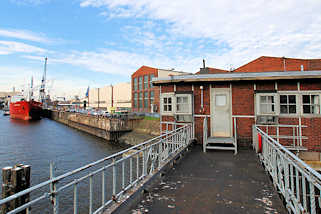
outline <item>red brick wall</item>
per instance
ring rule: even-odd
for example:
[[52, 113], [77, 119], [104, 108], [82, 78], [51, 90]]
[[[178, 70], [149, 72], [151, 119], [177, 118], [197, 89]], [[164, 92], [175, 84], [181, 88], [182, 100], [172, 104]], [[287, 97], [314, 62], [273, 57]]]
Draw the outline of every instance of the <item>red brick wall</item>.
[[[159, 86], [155, 86], [151, 89], [149, 85], [150, 80], [151, 82], [150, 75], [154, 75], [154, 77], [158, 77], [158, 70], [155, 68], [150, 67], [146, 66], [142, 66], [135, 72], [131, 75], [132, 89], [132, 100], [131, 98], [132, 106], [132, 111], [135, 112], [151, 112], [151, 108], [150, 93], [152, 91], [154, 91], [154, 102], [157, 106], [157, 112], [159, 112]], [[143, 77], [143, 79], [145, 75], [148, 75], [148, 87], [144, 89], [144, 78], [143, 81], [143, 89], [139, 91], [139, 77]], [[137, 108], [134, 108], [134, 94], [138, 92], [138, 104]], [[147, 106], [144, 106], [144, 92], [148, 92], [148, 97], [149, 97]], [[139, 93], [142, 92], [143, 94], [142, 108], [139, 108]], [[134, 78], [137, 78], [138, 84], [138, 88], [136, 92], [134, 89]]]
[[[265, 81], [247, 82], [232, 82], [232, 115], [255, 115], [254, 83], [256, 83], [257, 90], [275, 90], [275, 81]], [[308, 128], [302, 128], [303, 135], [308, 137], [308, 140], [303, 140], [303, 146], [304, 146], [313, 151], [321, 151], [321, 116], [317, 117], [310, 117], [302, 117], [302, 125], [307, 125]], [[193, 93], [194, 95], [194, 115], [210, 115], [210, 88], [212, 84], [215, 87], [223, 87], [223, 84], [205, 83], [193, 83], [194, 89]], [[237, 118], [237, 132], [239, 142], [251, 142], [252, 134], [252, 126], [255, 122], [255, 118]], [[196, 116], [198, 117], [194, 117], [195, 125], [195, 136], [198, 140], [202, 144], [203, 132], [203, 123], [204, 117]], [[301, 90], [321, 90], [321, 83], [316, 80], [301, 80]], [[297, 80], [293, 81], [278, 81], [278, 90], [283, 91], [297, 91]], [[285, 117], [279, 116], [279, 124], [299, 124], [299, 119], [296, 117]], [[176, 86], [176, 91], [191, 91], [192, 83], [188, 84], [181, 84]], [[174, 85], [162, 85], [162, 92], [174, 92]], [[203, 86], [204, 100], [204, 110], [201, 109], [201, 91], [200, 86]], [[292, 129], [280, 129], [280, 134], [292, 135]], [[162, 121], [174, 121], [174, 117], [170, 116], [163, 116]], [[290, 140], [283, 140], [284, 145], [289, 145], [294, 141]], [[208, 134], [210, 134], [211, 127], [210, 124], [210, 118], [208, 118]], [[274, 134], [276, 133], [276, 129], [270, 128], [269, 133]], [[225, 84], [226, 86], [230, 84]]]
[[291, 90], [292, 91], [296, 91], [298, 89], [297, 85], [297, 81], [293, 81], [281, 80], [283, 81], [278, 81], [277, 84], [278, 91], [287, 91]]
[[300, 81], [300, 90], [321, 90], [321, 81], [318, 79], [314, 80], [312, 80]]
[[[284, 58], [280, 57], [270, 57], [262, 56], [234, 70], [233, 72], [267, 72], [280, 71], [284, 71]], [[304, 67], [304, 70], [321, 70], [321, 59], [301, 59], [285, 58], [285, 70], [288, 71], [300, 71], [301, 69], [301, 65], [305, 66]]]

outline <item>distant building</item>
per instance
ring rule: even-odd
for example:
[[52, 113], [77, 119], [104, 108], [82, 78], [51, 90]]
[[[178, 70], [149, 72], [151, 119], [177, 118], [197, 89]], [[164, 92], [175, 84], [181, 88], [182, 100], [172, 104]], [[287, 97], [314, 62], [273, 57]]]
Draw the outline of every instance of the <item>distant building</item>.
[[131, 85], [128, 81], [123, 83], [119, 83], [114, 85], [109, 85], [99, 88], [93, 88], [89, 90], [89, 103], [86, 105], [93, 108], [105, 109], [104, 110], [110, 111], [113, 109], [117, 110], [118, 109], [130, 109], [131, 107]]
[[14, 96], [20, 94], [20, 92], [16, 92], [15, 90], [11, 92], [0, 92], [0, 103], [4, 103], [2, 104], [7, 105], [13, 95]]
[[168, 70], [164, 69], [160, 69], [146, 66], [141, 66], [137, 71], [132, 74], [131, 79], [132, 86], [131, 90], [131, 94], [132, 98], [131, 101], [132, 111], [135, 112], [159, 112], [159, 101], [160, 87], [154, 87], [152, 84], [152, 79], [155, 77], [164, 77], [180, 75], [187, 75], [188, 73], [180, 71], [176, 71], [173, 69]]

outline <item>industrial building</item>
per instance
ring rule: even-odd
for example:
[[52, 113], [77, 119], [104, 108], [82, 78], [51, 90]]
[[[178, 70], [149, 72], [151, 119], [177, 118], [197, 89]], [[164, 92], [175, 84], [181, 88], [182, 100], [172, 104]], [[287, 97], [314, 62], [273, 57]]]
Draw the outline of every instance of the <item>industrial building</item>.
[[97, 109], [100, 109], [110, 111], [108, 112], [114, 111], [118, 109], [130, 110], [131, 106], [131, 86], [130, 82], [122, 82], [124, 83], [119, 83], [114, 85], [110, 85], [104, 86], [100, 88], [93, 88], [89, 90], [88, 98], [88, 102], [87, 106]]
[[160, 69], [146, 66], [142, 66], [135, 72], [131, 76], [131, 81], [132, 85], [131, 92], [132, 99], [131, 103], [133, 112], [155, 113], [159, 113], [159, 97], [160, 91], [158, 86], [154, 87], [152, 84], [152, 79], [159, 77], [167, 77], [171, 76], [184, 75], [189, 74], [181, 71], [176, 71], [173, 69]]

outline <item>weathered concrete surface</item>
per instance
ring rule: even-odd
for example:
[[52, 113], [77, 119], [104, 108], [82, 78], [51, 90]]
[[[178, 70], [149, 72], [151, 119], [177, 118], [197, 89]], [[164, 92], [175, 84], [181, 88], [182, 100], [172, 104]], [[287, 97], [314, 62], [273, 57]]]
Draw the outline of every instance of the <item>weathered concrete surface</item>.
[[132, 122], [128, 120], [122, 120], [115, 118], [110, 118], [94, 116], [87, 115], [76, 113], [67, 112], [59, 111], [52, 111], [51, 115], [51, 119], [56, 120], [54, 121], [60, 122], [69, 126], [88, 133], [111, 141], [117, 141], [123, 132], [130, 131], [132, 126]]
[[172, 213], [182, 213], [186, 214], [199, 213], [227, 213], [231, 214], [248, 213], [287, 213], [282, 202], [274, 188], [269, 178], [260, 164], [253, 150], [242, 150], [235, 156], [230, 151], [210, 151], [204, 154], [201, 150], [200, 146], [196, 146], [181, 162], [165, 176], [163, 181], [154, 187], [152, 191], [145, 194], [145, 197], [133, 211], [133, 213], [144, 213], [146, 212], [155, 214]]
[[132, 127], [133, 127], [131, 132], [124, 133], [119, 139], [120, 142], [131, 145], [136, 145], [144, 142], [145, 141], [158, 136], [160, 135], [160, 124], [159, 120], [158, 120], [137, 119], [132, 121]]

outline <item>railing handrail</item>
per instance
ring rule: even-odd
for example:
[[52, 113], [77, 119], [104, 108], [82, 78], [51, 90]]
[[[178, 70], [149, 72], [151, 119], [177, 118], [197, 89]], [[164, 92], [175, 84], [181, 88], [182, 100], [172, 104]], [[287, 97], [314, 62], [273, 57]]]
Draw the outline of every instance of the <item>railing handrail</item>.
[[65, 178], [90, 168], [104, 162], [108, 160], [113, 159], [128, 152], [128, 151], [133, 150], [146, 145], [158, 139], [163, 140], [162, 138], [173, 133], [180, 131], [180, 130], [185, 128], [191, 124], [187, 124], [183, 126], [169, 132], [148, 140], [140, 144], [130, 147], [129, 148], [116, 153], [91, 163], [84, 166], [55, 177], [53, 178], [38, 184], [27, 189], [10, 196], [6, 198], [0, 200], [0, 206], [14, 199], [18, 198], [35, 190], [45, 186], [49, 184], [54, 183]]
[[288, 124], [290, 125], [286, 124], [256, 124], [256, 126], [269, 127], [279, 127], [284, 128], [299, 127], [306, 128], [309, 126], [303, 125], [292, 125]]
[[263, 135], [271, 141], [276, 145], [277, 145], [280, 150], [281, 150], [286, 154], [291, 157], [294, 161], [298, 163], [305, 168], [306, 168], [306, 170], [318, 179], [321, 180], [321, 175], [315, 170], [299, 158], [286, 148], [280, 144], [280, 143], [275, 140], [274, 139], [259, 128], [256, 125], [256, 128], [259, 133]]

